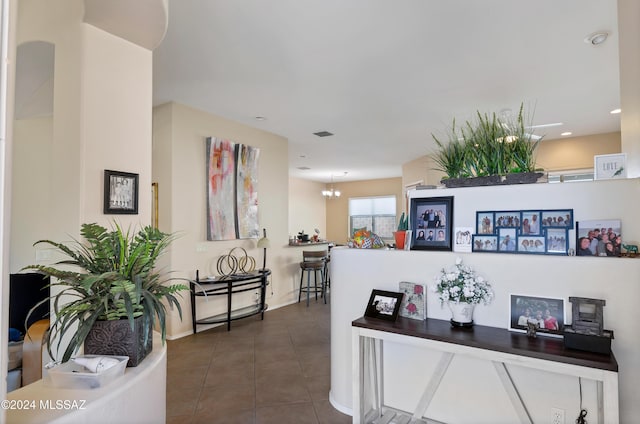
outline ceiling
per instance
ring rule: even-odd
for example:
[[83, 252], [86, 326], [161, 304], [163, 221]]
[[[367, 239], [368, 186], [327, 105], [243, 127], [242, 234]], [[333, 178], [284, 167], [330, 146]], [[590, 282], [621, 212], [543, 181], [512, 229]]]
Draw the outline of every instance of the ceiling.
[[[563, 122], [562, 126], [535, 129], [535, 134], [545, 136], [543, 143], [552, 142], [567, 130], [578, 136], [620, 131], [620, 115], [611, 115], [609, 111], [620, 106], [617, 19], [616, 0], [543, 0], [531, 1], [495, 0], [311, 0], [307, 1], [285, 0], [169, 0], [169, 24], [166, 36], [154, 53], [154, 104], [176, 101], [289, 139], [288, 166], [292, 177], [328, 182], [333, 175], [336, 182], [401, 176], [401, 165], [432, 151], [432, 134], [443, 135], [455, 117], [457, 123], [473, 118], [476, 111], [499, 113], [505, 109], [517, 110], [522, 102], [530, 113], [533, 125]], [[595, 47], [583, 41], [591, 33], [605, 30], [611, 34], [604, 44]], [[335, 135], [321, 138], [312, 134], [327, 130]]]

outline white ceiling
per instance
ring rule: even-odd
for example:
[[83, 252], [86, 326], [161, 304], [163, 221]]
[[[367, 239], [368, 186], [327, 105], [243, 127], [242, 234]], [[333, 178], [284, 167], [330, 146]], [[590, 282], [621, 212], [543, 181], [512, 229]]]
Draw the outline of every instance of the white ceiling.
[[[535, 130], [549, 142], [569, 130], [575, 136], [620, 131], [620, 116], [608, 113], [619, 106], [619, 72], [616, 0], [395, 0], [169, 0], [169, 26], [166, 36], [154, 53], [154, 105], [174, 101], [289, 138], [289, 175], [328, 183], [333, 173], [336, 181], [359, 180], [401, 176], [401, 165], [430, 152], [432, 144], [431, 134], [442, 135], [455, 117], [457, 122], [472, 119], [476, 110], [498, 113], [508, 107], [516, 113], [521, 102], [533, 113], [533, 125], [562, 122], [563, 126]], [[610, 32], [607, 43], [595, 47], [583, 42], [588, 34], [603, 30]], [[332, 137], [319, 138], [311, 133], [324, 130], [334, 133]]]

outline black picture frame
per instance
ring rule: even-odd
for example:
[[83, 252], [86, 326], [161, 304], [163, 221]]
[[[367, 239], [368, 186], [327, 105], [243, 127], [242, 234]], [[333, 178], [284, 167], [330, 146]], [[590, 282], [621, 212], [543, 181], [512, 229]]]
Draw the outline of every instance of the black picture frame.
[[104, 170], [104, 191], [103, 214], [138, 214], [139, 176], [139, 174], [109, 170]]
[[479, 235], [490, 235], [495, 234], [495, 215], [493, 211], [476, 211], [476, 233]]
[[472, 252], [497, 252], [498, 246], [498, 236], [491, 234], [482, 234], [478, 235], [472, 235]]
[[452, 251], [453, 217], [453, 196], [441, 197], [419, 198], [411, 199], [410, 216], [412, 234], [411, 241], [411, 250], [429, 250]]
[[[538, 312], [542, 312], [542, 317], [543, 323], [537, 324], [536, 331], [537, 334], [549, 335], [557, 337], [562, 337], [565, 323], [565, 314], [564, 299], [560, 298], [547, 298], [524, 295], [520, 295], [510, 294], [510, 319], [509, 330], [519, 332], [527, 332], [526, 320], [539, 323]], [[525, 315], [527, 310], [529, 310], [529, 316]]]
[[397, 319], [403, 296], [404, 293], [373, 289], [368, 302], [365, 312], [365, 316], [390, 321], [394, 321]]

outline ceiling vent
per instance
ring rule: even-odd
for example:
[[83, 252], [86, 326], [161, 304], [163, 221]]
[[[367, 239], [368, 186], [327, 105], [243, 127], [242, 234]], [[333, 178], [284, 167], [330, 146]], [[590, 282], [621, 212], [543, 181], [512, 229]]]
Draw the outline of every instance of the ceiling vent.
[[313, 133], [313, 134], [319, 137], [324, 137], [333, 136], [334, 134], [327, 131], [320, 131]]

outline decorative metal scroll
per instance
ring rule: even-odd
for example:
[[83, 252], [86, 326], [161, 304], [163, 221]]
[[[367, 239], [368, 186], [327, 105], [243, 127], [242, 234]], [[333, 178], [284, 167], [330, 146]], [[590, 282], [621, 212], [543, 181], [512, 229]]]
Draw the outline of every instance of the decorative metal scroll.
[[[226, 255], [222, 255], [217, 262], [217, 271], [220, 276], [228, 276], [239, 273], [249, 273], [254, 271], [255, 269], [256, 262], [254, 258], [248, 255], [245, 249], [241, 247], [235, 247]], [[241, 255], [237, 257], [233, 253], [238, 249], [242, 251]]]

